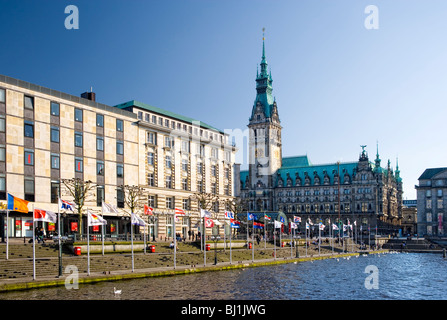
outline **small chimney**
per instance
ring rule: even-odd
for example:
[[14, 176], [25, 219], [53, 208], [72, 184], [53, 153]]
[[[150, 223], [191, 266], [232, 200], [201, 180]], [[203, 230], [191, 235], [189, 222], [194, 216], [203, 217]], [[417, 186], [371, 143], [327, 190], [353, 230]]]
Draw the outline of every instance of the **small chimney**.
[[90, 92], [85, 92], [81, 94], [81, 97], [92, 101], [96, 101], [96, 96], [94, 92], [93, 93], [92, 88], [91, 86]]

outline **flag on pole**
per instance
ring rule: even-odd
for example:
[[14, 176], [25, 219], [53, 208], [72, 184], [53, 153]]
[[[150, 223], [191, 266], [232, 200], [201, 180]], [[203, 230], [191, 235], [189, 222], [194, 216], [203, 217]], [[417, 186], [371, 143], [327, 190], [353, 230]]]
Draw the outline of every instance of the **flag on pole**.
[[281, 223], [285, 223], [284, 217], [280, 216], [280, 221]]
[[57, 219], [57, 217], [56, 213], [49, 211], [44, 210], [35, 208], [34, 211], [34, 221], [41, 221], [45, 222], [56, 223]]
[[107, 220], [96, 214], [92, 213], [88, 210], [87, 209], [88, 219], [88, 226], [106, 225], [107, 224]]
[[347, 225], [343, 224], [343, 231], [346, 231], [347, 229]]
[[214, 221], [210, 218], [205, 217], [205, 226], [206, 228], [210, 228], [214, 227]]
[[269, 221], [273, 218], [269, 215], [267, 214], [264, 214], [264, 218], [265, 220], [269, 220]]
[[230, 219], [234, 219], [234, 213], [229, 211], [225, 211], [225, 218]]
[[297, 228], [297, 224], [295, 222], [291, 222], [290, 224], [290, 228], [292, 229], [296, 229]]
[[310, 228], [310, 226], [308, 222], [306, 222], [306, 229], [309, 230]]
[[321, 221], [319, 224], [319, 230], [324, 230], [325, 226]]
[[184, 215], [186, 214], [185, 211], [179, 208], [175, 208], [175, 214], [178, 215]]
[[102, 202], [102, 209], [104, 213], [113, 213], [118, 214], [118, 209], [114, 205], [104, 202]]
[[146, 225], [146, 221], [145, 223], [144, 220], [139, 217], [134, 213], [131, 213], [131, 221], [132, 225], [144, 226]]
[[274, 223], [274, 228], [281, 228], [282, 224], [282, 222], [278, 221], [275, 220]]
[[310, 218], [308, 220], [309, 225], [313, 225], [313, 224]]
[[7, 209], [11, 211], [15, 211], [24, 213], [28, 213], [29, 212], [28, 205], [29, 201], [28, 201], [15, 197], [12, 195], [8, 193], [7, 205]]
[[144, 205], [144, 214], [147, 215], [153, 215], [153, 210], [154, 210], [153, 208], [148, 206], [149, 205]]
[[200, 209], [200, 214], [201, 218], [206, 217], [211, 217], [211, 213], [209, 211], [202, 209]]
[[301, 223], [301, 217], [295, 216], [293, 216], [293, 221], [296, 223]]
[[335, 230], [339, 230], [338, 226], [336, 224], [332, 224], [332, 229]]
[[259, 222], [254, 221], [253, 223], [253, 227], [256, 229], [260, 229], [264, 228], [264, 224]]
[[231, 219], [230, 222], [231, 227], [234, 228], [240, 228], [240, 222], [234, 219]]
[[60, 209], [65, 210], [69, 210], [73, 212], [74, 212], [75, 204], [71, 202], [59, 199], [59, 205]]
[[251, 213], [247, 213], [247, 220], [254, 220], [255, 216], [255, 215]]

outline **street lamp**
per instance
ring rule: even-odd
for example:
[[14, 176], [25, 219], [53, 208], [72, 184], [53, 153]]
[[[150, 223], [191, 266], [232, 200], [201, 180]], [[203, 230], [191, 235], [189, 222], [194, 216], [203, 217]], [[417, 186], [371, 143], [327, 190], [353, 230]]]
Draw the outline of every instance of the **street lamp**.
[[213, 240], [215, 244], [214, 248], [215, 252], [214, 265], [217, 265], [217, 242], [221, 239], [220, 235], [212, 235], [211, 238], [212, 242]]

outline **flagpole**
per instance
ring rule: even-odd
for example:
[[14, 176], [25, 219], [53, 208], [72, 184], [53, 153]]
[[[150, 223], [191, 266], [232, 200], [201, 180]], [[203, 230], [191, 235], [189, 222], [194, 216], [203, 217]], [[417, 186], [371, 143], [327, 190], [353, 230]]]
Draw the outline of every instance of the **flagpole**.
[[253, 218], [252, 222], [253, 220], [252, 231], [253, 229], [252, 234], [252, 262], [254, 262], [254, 228], [255, 230], [254, 225], [254, 217], [253, 215]]
[[203, 240], [203, 244], [204, 260], [204, 266], [206, 266], [206, 233], [205, 220], [205, 216], [203, 216], [203, 230], [202, 234]]
[[307, 247], [307, 230], [308, 222], [306, 222], [305, 227], [305, 242], [306, 254], [306, 258], [308, 254]]
[[273, 234], [274, 240], [274, 258], [276, 261], [276, 233], [275, 235], [276, 231], [276, 224], [274, 224], [274, 230]]
[[88, 249], [87, 247], [88, 261], [88, 275], [90, 275], [90, 251], [89, 230], [90, 226], [89, 219], [89, 212], [87, 207], [87, 243]]
[[[102, 254], [104, 257], [104, 234], [105, 236], [104, 231], [104, 224], [101, 225], [102, 241]], [[104, 219], [103, 217], [104, 213], [103, 206], [103, 201], [102, 204], [101, 210], [102, 216], [103, 220]]]
[[232, 264], [232, 233], [233, 229], [232, 231], [233, 228], [231, 224], [231, 219], [230, 222], [230, 264]]
[[319, 241], [318, 245], [319, 253], [319, 257], [321, 254], [320, 248], [321, 242], [321, 221], [319, 224]]
[[174, 269], [176, 269], [176, 255], [177, 247], [176, 230], [176, 216], [174, 211], [173, 218], [173, 227], [174, 235], [173, 233], [174, 239]]
[[35, 225], [34, 208], [34, 203], [33, 206], [33, 211], [32, 209], [33, 217], [33, 280], [36, 280], [36, 271], [35, 254]]
[[[6, 260], [10, 259], [9, 258], [9, 226], [8, 228], [9, 220], [9, 209], [7, 209], [6, 229]], [[7, 206], [9, 206], [9, 203], [7, 203]], [[8, 197], [8, 202], [9, 200], [9, 195]], [[34, 237], [33, 240], [34, 242]]]
[[[290, 240], [291, 252], [291, 258], [293, 258], [293, 247], [292, 243], [293, 239], [293, 230], [294, 229], [290, 228], [291, 242]], [[292, 221], [290, 224], [290, 227], [292, 227]]]
[[266, 249], [266, 231], [267, 221], [265, 213], [265, 210], [264, 213], [264, 249]]
[[134, 213], [132, 211], [131, 213], [131, 227], [130, 225], [131, 229], [131, 258], [132, 268], [132, 272], [134, 272], [134, 256], [133, 239], [133, 227], [132, 218]]
[[[60, 189], [59, 187], [58, 204], [58, 237], [59, 255], [58, 253], [59, 261], [59, 277], [63, 276], [62, 275], [62, 256], [61, 237], [61, 228], [60, 209], [61, 204], [60, 201]], [[33, 211], [33, 215], [34, 217], [34, 213]]]

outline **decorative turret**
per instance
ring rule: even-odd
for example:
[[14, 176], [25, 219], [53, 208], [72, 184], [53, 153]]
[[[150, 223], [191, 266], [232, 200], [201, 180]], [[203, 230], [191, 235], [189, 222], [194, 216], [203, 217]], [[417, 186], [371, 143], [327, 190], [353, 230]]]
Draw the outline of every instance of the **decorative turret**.
[[377, 144], [377, 150], [375, 162], [375, 166], [374, 171], [376, 172], [380, 172], [378, 173], [382, 172], [382, 169], [380, 165], [381, 164], [381, 160], [379, 156], [378, 141]]

